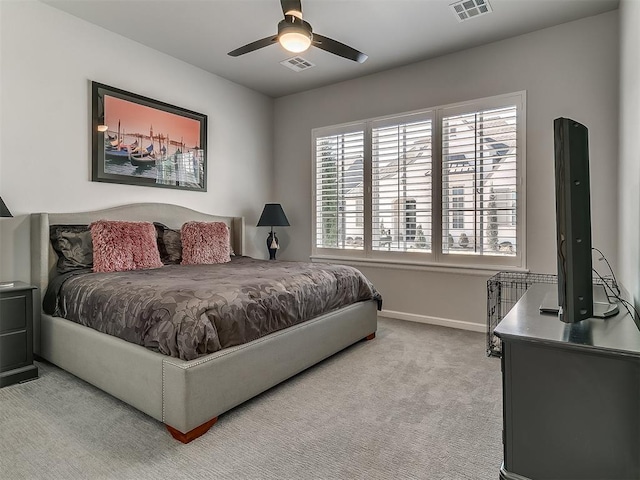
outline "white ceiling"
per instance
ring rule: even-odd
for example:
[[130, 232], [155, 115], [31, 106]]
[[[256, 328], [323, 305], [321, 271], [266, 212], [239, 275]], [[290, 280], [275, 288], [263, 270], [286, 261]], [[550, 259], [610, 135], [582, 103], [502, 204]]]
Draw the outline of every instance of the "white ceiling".
[[363, 65], [338, 57], [313, 47], [300, 55], [317, 66], [311, 69], [295, 72], [282, 66], [279, 62], [293, 56], [276, 44], [236, 58], [228, 56], [227, 52], [250, 42], [277, 33], [277, 24], [283, 17], [279, 0], [42, 0], [47, 4], [215, 74], [273, 97], [286, 95], [373, 73], [608, 11], [618, 8], [619, 0], [489, 0], [494, 12], [460, 23], [448, 5], [455, 0], [302, 0], [304, 18], [316, 32], [347, 44], [367, 54], [369, 58]]

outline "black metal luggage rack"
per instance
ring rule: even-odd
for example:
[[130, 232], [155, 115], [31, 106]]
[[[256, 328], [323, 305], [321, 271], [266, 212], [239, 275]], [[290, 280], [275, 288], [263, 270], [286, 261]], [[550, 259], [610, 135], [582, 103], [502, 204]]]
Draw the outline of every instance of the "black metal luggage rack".
[[[551, 284], [557, 284], [557, 275], [549, 274], [506, 272], [499, 272], [487, 281], [487, 357], [502, 357], [502, 348], [500, 339], [494, 335], [494, 329], [531, 285], [540, 283]], [[613, 287], [613, 279], [607, 278], [593, 277], [593, 284], [606, 284]]]

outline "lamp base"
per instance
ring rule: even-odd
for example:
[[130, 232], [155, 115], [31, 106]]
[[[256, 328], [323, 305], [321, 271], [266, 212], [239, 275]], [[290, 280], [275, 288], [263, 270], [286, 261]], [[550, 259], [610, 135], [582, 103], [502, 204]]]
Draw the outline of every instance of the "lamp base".
[[[276, 255], [278, 248], [279, 244], [277, 236], [273, 232], [268, 235], [266, 242], [267, 248], [269, 252], [269, 260], [276, 260]], [[276, 248], [272, 248], [273, 246], [274, 240], [275, 242]]]

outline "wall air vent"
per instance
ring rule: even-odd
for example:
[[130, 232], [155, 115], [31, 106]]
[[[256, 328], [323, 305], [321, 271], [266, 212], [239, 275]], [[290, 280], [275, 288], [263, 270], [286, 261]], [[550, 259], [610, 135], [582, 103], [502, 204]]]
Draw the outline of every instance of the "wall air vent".
[[299, 72], [313, 67], [316, 65], [301, 57], [297, 56], [280, 62], [282, 65], [296, 72]]
[[459, 22], [461, 22], [492, 12], [492, 9], [488, 0], [462, 0], [451, 4], [449, 4]]

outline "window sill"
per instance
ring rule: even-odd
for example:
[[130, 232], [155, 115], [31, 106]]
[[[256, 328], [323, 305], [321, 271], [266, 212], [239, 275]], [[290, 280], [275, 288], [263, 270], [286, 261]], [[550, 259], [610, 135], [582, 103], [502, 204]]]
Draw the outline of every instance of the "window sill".
[[309, 256], [312, 262], [323, 263], [340, 263], [358, 267], [359, 266], [366, 267], [424, 271], [452, 274], [474, 275], [481, 276], [491, 276], [498, 272], [519, 272], [528, 273], [530, 269], [511, 266], [501, 265], [461, 265], [451, 264], [419, 262], [412, 261], [402, 262], [394, 260], [363, 258], [334, 255], [316, 255]]

